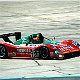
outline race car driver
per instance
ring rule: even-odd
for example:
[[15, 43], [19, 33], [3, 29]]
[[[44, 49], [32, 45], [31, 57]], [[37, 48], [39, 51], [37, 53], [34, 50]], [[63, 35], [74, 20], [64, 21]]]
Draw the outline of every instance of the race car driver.
[[13, 43], [14, 45], [27, 44], [25, 45], [30, 44], [38, 44], [43, 43], [43, 40], [44, 38], [41, 33], [36, 33], [38, 34], [33, 34], [22, 38]]

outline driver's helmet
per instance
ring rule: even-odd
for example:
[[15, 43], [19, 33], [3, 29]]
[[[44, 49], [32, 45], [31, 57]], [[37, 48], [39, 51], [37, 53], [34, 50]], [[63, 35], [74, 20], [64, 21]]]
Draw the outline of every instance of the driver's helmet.
[[33, 35], [33, 40], [39, 40], [39, 35], [38, 34], [34, 36]]

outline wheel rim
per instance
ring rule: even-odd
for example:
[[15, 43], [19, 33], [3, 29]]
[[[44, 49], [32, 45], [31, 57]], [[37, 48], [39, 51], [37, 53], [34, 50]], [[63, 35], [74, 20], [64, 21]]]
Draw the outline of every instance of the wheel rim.
[[41, 58], [45, 59], [48, 58], [49, 51], [48, 50], [46, 47], [42, 47], [40, 51]]
[[6, 52], [5, 47], [1, 45], [0, 46], [0, 56], [3, 57], [5, 56]]

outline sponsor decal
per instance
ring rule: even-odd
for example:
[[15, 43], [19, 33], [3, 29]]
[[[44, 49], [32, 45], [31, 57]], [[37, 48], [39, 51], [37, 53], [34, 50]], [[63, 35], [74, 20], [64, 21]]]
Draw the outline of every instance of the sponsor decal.
[[8, 52], [8, 56], [16, 56], [16, 53], [14, 52]]
[[30, 55], [30, 53], [16, 53], [19, 54], [25, 54]]
[[19, 53], [26, 52], [31, 52], [31, 50], [29, 49], [17, 49], [17, 52], [21, 52]]
[[63, 51], [75, 49], [71, 46], [65, 46], [67, 47], [63, 46], [59, 46], [61, 47], [59, 49]]
[[44, 44], [28, 44], [28, 47], [37, 47], [42, 45]]

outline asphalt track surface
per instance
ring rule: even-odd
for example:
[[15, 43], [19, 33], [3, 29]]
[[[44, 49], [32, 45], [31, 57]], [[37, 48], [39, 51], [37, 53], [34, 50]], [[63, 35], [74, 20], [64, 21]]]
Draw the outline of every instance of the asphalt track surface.
[[[22, 33], [22, 37], [30, 34], [35, 33], [41, 32], [44, 36], [52, 39], [55, 35], [57, 41], [60, 41], [68, 39], [72, 39], [78, 41], [80, 44], [80, 1], [32, 1], [18, 2], [6, 1], [8, 2], [2, 1], [4, 2], [0, 2], [0, 34], [6, 33], [13, 32], [21, 31]], [[80, 56], [76, 56], [78, 57], [75, 57], [63, 60], [39, 60], [21, 59], [0, 59], [0, 77], [12, 77], [29, 76], [46, 76], [63, 75], [80, 75]], [[10, 38], [14, 41], [13, 37]], [[4, 42], [2, 41], [4, 40], [0, 39], [1, 42]]]

